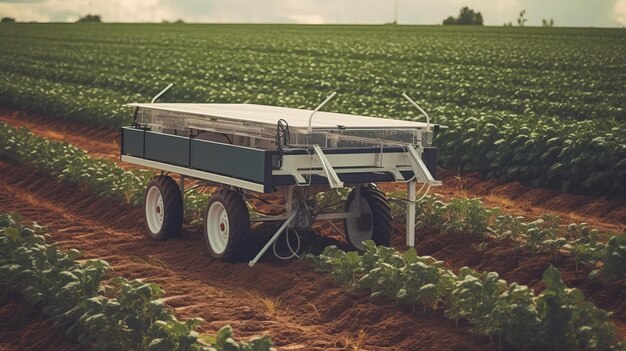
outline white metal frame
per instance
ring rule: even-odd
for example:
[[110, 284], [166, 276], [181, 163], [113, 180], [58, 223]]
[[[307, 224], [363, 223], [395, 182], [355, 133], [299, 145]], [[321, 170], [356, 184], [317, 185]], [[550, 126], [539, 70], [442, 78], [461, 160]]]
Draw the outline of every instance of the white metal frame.
[[[287, 186], [285, 213], [278, 216], [266, 216], [250, 219], [250, 222], [285, 221], [272, 237], [248, 265], [253, 266], [287, 228], [293, 227], [300, 203], [298, 186], [311, 186], [311, 175], [326, 177], [328, 184], [325, 189], [335, 189], [345, 187], [338, 174], [369, 172], [387, 172], [393, 175], [395, 182], [407, 182], [407, 202], [406, 245], [413, 248], [415, 244], [416, 186], [418, 182], [434, 187], [442, 184], [434, 179], [421, 158], [423, 139], [427, 146], [432, 140], [430, 119], [426, 112], [403, 92], [402, 96], [426, 117], [426, 123], [391, 120], [362, 116], [356, 116], [318, 111], [337, 94], [332, 94], [313, 110], [300, 110], [257, 105], [235, 104], [154, 104], [155, 100], [170, 88], [171, 84], [153, 98], [152, 104], [129, 104], [136, 107], [165, 111], [165, 115], [157, 117], [157, 123], [150, 123], [158, 133], [164, 128], [192, 129], [237, 135], [251, 142], [247, 144], [254, 147], [256, 138], [273, 140], [273, 129], [276, 118], [285, 118], [296, 133], [301, 133], [306, 141], [306, 145], [297, 145], [300, 150], [305, 149], [307, 154], [283, 154], [281, 168], [272, 171], [272, 175], [291, 175], [297, 184]], [[184, 177], [194, 178], [260, 193], [264, 193], [265, 185], [235, 178], [126, 155], [121, 155], [121, 161], [180, 174], [181, 194], [185, 192]], [[325, 154], [320, 146], [309, 142], [314, 137], [313, 133], [327, 133], [326, 144], [330, 141], [331, 147], [336, 148], [338, 138], [357, 142], [380, 143], [381, 151], [374, 153], [363, 153]], [[416, 147], [409, 142], [396, 142], [392, 140], [379, 140], [348, 134], [339, 134], [344, 130], [354, 131], [363, 130], [405, 130], [413, 130]], [[355, 213], [347, 212], [321, 213], [315, 217], [320, 220], [329, 220], [345, 219], [359, 216], [358, 201]], [[383, 145], [401, 146], [405, 151], [397, 152], [383, 152]], [[364, 184], [350, 184], [355, 187], [357, 199]], [[407, 180], [401, 173], [406, 171], [412, 171], [414, 176]], [[313, 123], [313, 118], [317, 113], [319, 117]], [[336, 123], [346, 121], [348, 126]], [[315, 188], [315, 192], [322, 190]]]

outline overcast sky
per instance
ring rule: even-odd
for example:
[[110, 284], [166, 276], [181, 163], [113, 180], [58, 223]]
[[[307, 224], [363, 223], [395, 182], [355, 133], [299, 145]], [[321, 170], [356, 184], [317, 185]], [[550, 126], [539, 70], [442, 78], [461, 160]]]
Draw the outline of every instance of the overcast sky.
[[621, 27], [626, 25], [626, 0], [105, 0], [0, 0], [0, 17], [9, 16], [21, 21], [74, 21], [82, 15], [89, 13], [101, 14], [104, 22], [159, 22], [164, 19], [171, 20], [182, 19], [187, 22], [228, 22], [267, 23], [350, 24], [383, 23], [393, 21], [396, 1], [398, 8], [398, 20], [400, 24], [438, 24], [449, 15], [456, 15], [461, 7], [466, 5], [482, 13], [487, 25], [500, 25], [511, 20], [515, 24], [517, 16], [521, 10], [526, 9], [527, 25], [541, 25], [542, 18], [554, 18], [556, 26], [568, 26]]

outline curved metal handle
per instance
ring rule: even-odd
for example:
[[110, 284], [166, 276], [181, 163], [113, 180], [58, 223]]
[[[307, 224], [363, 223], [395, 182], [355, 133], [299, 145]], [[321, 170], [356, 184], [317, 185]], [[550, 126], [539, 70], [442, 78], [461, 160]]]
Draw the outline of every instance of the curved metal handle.
[[153, 98], [151, 101], [151, 103], [153, 103], [162, 95], [173, 86], [173, 83], [171, 83], [160, 92], [155, 96]]
[[406, 100], [407, 100], [423, 114], [426, 118], [427, 127], [427, 131], [431, 132], [430, 131], [430, 119], [427, 113], [416, 103], [405, 93], [407, 92], [403, 92], [402, 95]]
[[307, 130], [309, 134], [310, 133], [312, 132], [312, 127], [311, 125], [314, 114], [318, 112], [321, 108], [335, 96], [336, 96], [337, 92], [336, 91], [331, 94], [319, 105], [314, 110], [309, 117], [308, 126]]

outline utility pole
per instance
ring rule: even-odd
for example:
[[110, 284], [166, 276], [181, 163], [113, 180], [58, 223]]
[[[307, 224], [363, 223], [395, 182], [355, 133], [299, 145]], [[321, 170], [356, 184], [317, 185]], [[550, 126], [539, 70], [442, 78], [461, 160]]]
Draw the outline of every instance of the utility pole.
[[394, 13], [394, 25], [397, 25], [398, 23], [398, 0], [395, 0]]

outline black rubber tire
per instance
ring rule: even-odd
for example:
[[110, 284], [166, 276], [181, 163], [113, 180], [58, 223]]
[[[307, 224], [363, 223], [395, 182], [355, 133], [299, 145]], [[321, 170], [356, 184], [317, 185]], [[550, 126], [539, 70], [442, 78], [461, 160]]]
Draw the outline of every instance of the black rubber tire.
[[[366, 200], [372, 211], [372, 222], [373, 230], [371, 239], [378, 245], [389, 246], [393, 230], [393, 225], [391, 211], [386, 197], [383, 192], [378, 189], [375, 185], [371, 184], [365, 187], [362, 187], [360, 193], [362, 198]], [[355, 199], [357, 190], [353, 189], [346, 200], [344, 212], [348, 212], [351, 204]], [[347, 218], [344, 221], [344, 228], [347, 242], [352, 249], [361, 250], [353, 243], [352, 243], [348, 234]]]
[[[183, 215], [183, 205], [181, 193], [179, 186], [171, 177], [160, 175], [151, 179], [148, 184], [144, 196], [144, 222], [147, 234], [151, 239], [159, 241], [168, 239], [180, 235], [182, 231]], [[164, 214], [163, 223], [159, 232], [155, 233], [151, 231], [148, 224], [146, 206], [146, 201], [149, 191], [152, 187], [156, 187], [159, 191], [163, 200]]]
[[[214, 193], [209, 200], [203, 214], [203, 222], [205, 243], [211, 256], [222, 261], [235, 262], [247, 259], [248, 254], [247, 245], [250, 238], [250, 216], [245, 201], [239, 193], [231, 190], [222, 189]], [[212, 204], [218, 201], [222, 203], [227, 214], [229, 227], [228, 241], [223, 252], [217, 253], [212, 247], [209, 241], [207, 229], [208, 223], [208, 211]]]

